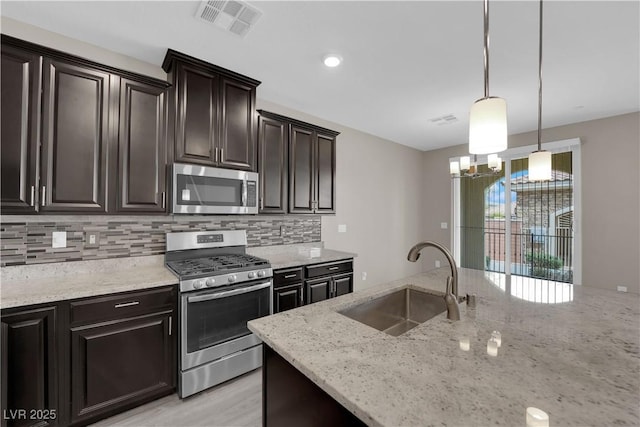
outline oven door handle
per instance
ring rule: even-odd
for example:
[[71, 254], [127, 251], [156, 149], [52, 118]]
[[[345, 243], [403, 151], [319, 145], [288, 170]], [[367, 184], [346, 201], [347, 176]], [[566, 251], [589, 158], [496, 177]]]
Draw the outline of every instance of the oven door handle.
[[200, 296], [191, 296], [187, 298], [188, 303], [193, 303], [206, 301], [228, 297], [247, 293], [257, 291], [262, 289], [267, 288], [272, 286], [271, 282], [267, 282], [248, 287], [236, 289], [228, 291], [218, 292], [211, 294], [204, 295]]
[[247, 190], [247, 181], [245, 178], [242, 182], [242, 207], [247, 206], [247, 195], [248, 197]]

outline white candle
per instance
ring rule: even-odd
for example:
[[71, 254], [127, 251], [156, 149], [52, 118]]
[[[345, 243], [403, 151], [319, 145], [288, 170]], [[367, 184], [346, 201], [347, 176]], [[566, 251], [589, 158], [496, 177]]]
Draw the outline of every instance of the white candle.
[[501, 347], [501, 333], [498, 331], [493, 331], [491, 335], [491, 339], [497, 342], [498, 347]]
[[454, 162], [450, 162], [450, 174], [455, 175], [459, 174], [460, 172], [460, 166], [458, 161], [452, 161]]
[[494, 357], [497, 357], [498, 353], [498, 346], [497, 342], [492, 339], [489, 339], [487, 343], [487, 354]]
[[537, 408], [533, 407], [526, 407], [526, 427], [549, 427], [549, 416], [543, 411]]
[[469, 170], [470, 168], [470, 157], [468, 156], [464, 156], [460, 158], [460, 169], [463, 170]]
[[459, 340], [459, 346], [462, 351], [469, 351], [470, 349], [470, 340], [466, 338], [464, 338]]
[[497, 157], [497, 160], [496, 171], [501, 171], [502, 169], [502, 159], [501, 157]]

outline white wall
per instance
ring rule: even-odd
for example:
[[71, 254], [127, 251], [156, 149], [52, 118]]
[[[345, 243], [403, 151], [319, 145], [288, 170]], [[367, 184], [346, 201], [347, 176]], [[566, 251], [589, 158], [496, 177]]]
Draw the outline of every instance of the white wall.
[[[422, 152], [380, 138], [259, 99], [258, 108], [291, 117], [341, 132], [337, 139], [336, 192], [336, 215], [322, 216], [322, 238], [328, 248], [358, 253], [355, 263], [355, 289], [361, 289], [422, 271], [422, 263], [410, 263], [406, 259], [409, 248], [420, 240], [424, 218], [422, 211]], [[338, 233], [338, 224], [346, 224], [347, 233]], [[367, 281], [362, 281], [362, 272], [367, 272]]]

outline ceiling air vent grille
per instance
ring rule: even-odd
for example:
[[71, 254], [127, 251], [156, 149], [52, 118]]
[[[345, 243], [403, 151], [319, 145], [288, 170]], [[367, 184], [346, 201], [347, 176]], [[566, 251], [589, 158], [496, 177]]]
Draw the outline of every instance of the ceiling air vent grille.
[[443, 116], [430, 119], [430, 122], [438, 126], [450, 125], [459, 121], [457, 117], [456, 117], [452, 114], [448, 114]]
[[204, 0], [201, 4], [196, 14], [197, 18], [206, 22], [211, 23], [223, 29], [239, 36], [244, 37], [261, 16], [262, 12], [245, 2], [236, 0]]

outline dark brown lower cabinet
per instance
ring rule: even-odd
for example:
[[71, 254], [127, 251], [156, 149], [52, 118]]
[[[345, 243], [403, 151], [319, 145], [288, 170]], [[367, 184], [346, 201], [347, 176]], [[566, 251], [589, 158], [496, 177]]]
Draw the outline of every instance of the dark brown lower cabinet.
[[177, 372], [176, 357], [177, 344], [175, 318], [177, 299], [175, 286], [41, 305], [2, 310], [1, 356], [2, 427], [85, 425], [173, 392], [175, 388]]
[[294, 427], [303, 426], [307, 427], [342, 426], [367, 426], [361, 420], [345, 408], [267, 345], [263, 343], [263, 394], [263, 427]]
[[58, 384], [59, 380], [57, 334], [59, 307], [54, 306], [15, 309], [3, 311], [1, 318], [2, 326], [2, 426], [58, 426], [59, 406]]
[[115, 409], [120, 410], [157, 397], [172, 391], [174, 386], [172, 339], [170, 324], [173, 314], [171, 310], [165, 312], [118, 321], [84, 326], [71, 329], [71, 394], [72, 422], [75, 423], [99, 415], [104, 415]]
[[332, 286], [331, 277], [319, 278], [321, 279], [307, 280], [305, 283], [305, 289], [306, 299], [308, 304], [314, 303], [325, 300], [331, 297], [330, 297]]
[[284, 311], [299, 307], [303, 305], [303, 288], [302, 283], [285, 286], [280, 288], [274, 289], [274, 313], [278, 313]]
[[305, 297], [305, 301], [309, 304], [332, 298], [353, 292], [353, 259], [331, 262], [306, 266]]

